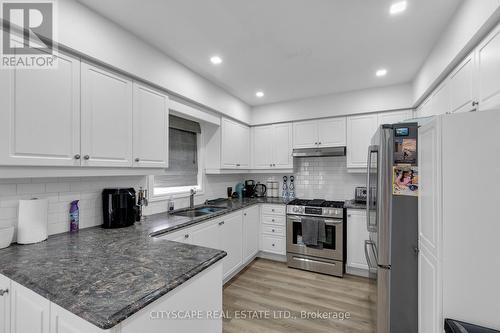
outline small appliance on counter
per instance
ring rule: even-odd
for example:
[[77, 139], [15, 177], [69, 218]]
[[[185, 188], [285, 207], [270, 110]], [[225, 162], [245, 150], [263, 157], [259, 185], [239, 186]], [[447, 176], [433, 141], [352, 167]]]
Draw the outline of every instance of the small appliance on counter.
[[266, 197], [267, 190], [267, 186], [259, 182], [255, 185], [254, 189], [255, 197]]
[[109, 188], [103, 190], [102, 194], [103, 206], [103, 223], [102, 227], [109, 229], [127, 227], [133, 225], [139, 217], [139, 208], [136, 202], [136, 193], [134, 188]]
[[4, 227], [0, 228], [0, 249], [6, 248], [9, 247], [13, 240], [13, 239], [15, 228], [14, 226], [10, 226], [8, 227]]
[[355, 190], [355, 202], [357, 203], [361, 203], [366, 204], [367, 194], [367, 187], [356, 187]]
[[255, 196], [255, 181], [253, 180], [246, 180], [245, 183], [245, 188], [244, 197], [249, 198], [251, 198]]
[[234, 198], [241, 198], [245, 197], [246, 189], [244, 184], [242, 183], [237, 183], [235, 187], [235, 191], [232, 196]]
[[270, 180], [266, 182], [267, 191], [267, 195], [268, 197], [277, 198], [279, 197], [279, 182]]
[[487, 328], [455, 320], [451, 319], [445, 319], [445, 323], [444, 327], [446, 333], [500, 333], [500, 331]]

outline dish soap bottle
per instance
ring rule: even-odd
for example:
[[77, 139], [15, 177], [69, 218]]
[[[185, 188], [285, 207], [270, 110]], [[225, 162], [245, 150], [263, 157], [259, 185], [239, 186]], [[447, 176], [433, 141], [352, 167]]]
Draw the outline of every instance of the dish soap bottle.
[[70, 228], [70, 232], [77, 232], [79, 229], [79, 209], [78, 204], [79, 200], [75, 200], [70, 203]]

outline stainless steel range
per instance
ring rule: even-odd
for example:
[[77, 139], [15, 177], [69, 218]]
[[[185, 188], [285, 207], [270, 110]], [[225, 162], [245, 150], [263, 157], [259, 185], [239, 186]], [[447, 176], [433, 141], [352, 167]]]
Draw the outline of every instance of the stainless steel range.
[[[342, 277], [344, 273], [345, 253], [345, 217], [344, 202], [318, 200], [303, 200], [297, 199], [290, 202], [287, 206], [287, 262], [289, 267], [297, 268]], [[303, 225], [307, 228], [306, 223], [317, 223], [325, 228], [324, 237], [324, 242], [319, 242], [315, 246], [304, 244]]]

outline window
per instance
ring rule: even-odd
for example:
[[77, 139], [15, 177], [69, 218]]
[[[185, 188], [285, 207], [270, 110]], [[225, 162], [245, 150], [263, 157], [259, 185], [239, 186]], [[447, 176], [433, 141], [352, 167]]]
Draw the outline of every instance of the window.
[[202, 181], [201, 174], [199, 150], [201, 131], [200, 125], [196, 122], [170, 115], [169, 119], [170, 123], [169, 128], [169, 168], [165, 170], [165, 175], [153, 176], [150, 185], [154, 188], [153, 197], [172, 196], [170, 195], [189, 192], [193, 188], [200, 190]]

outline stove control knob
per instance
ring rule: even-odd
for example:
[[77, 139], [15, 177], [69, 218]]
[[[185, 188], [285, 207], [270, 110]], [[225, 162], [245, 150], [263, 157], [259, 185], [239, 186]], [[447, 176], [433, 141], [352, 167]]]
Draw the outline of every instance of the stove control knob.
[[299, 207], [294, 207], [293, 210], [293, 212], [297, 213], [298, 211], [299, 213]]

